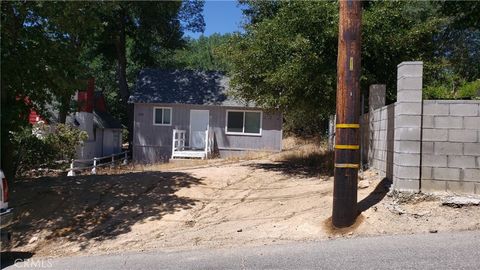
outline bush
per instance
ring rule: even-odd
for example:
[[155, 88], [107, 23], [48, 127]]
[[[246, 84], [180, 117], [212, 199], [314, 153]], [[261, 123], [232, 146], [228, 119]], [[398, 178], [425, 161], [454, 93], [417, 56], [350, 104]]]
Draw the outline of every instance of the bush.
[[82, 144], [88, 137], [87, 133], [64, 124], [59, 124], [52, 128], [40, 122], [32, 127], [26, 127], [13, 134], [13, 142], [15, 150], [14, 156], [15, 174], [19, 176], [30, 170], [44, 166], [49, 167], [59, 165], [54, 162], [60, 160], [69, 160], [74, 158], [76, 153], [76, 147]]
[[469, 98], [476, 99], [480, 98], [480, 80], [477, 80], [472, 82], [466, 83], [460, 87], [459, 86], [458, 92], [458, 96], [461, 98]]
[[480, 84], [480, 80], [469, 82], [462, 82], [456, 87], [450, 87], [450, 88], [445, 85], [429, 86], [425, 88], [423, 95], [425, 99], [479, 99]]

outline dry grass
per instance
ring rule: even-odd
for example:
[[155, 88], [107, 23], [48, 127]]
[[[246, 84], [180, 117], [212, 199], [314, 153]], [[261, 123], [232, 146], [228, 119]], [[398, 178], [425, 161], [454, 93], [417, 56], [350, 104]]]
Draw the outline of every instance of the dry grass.
[[304, 138], [293, 136], [288, 136], [290, 137], [285, 137], [282, 141], [282, 150], [285, 151], [294, 150], [300, 147], [308, 145], [323, 145], [327, 142], [325, 140], [319, 137], [309, 138]]
[[333, 165], [334, 159], [333, 152], [327, 150], [328, 148], [326, 142], [318, 138], [306, 139], [301, 139], [293, 137], [289, 137], [284, 140], [284, 151], [269, 156], [268, 159], [275, 163], [265, 163], [259, 162], [254, 167], [270, 170], [278, 171], [285, 174], [290, 175], [310, 177], [316, 177], [320, 175], [325, 175], [329, 176], [333, 175]]
[[121, 174], [127, 172], [143, 172], [162, 171], [166, 171], [176, 169], [195, 167], [207, 166], [217, 164], [222, 162], [224, 160], [216, 159], [201, 160], [197, 159], [184, 159], [182, 160], [177, 160], [169, 162], [164, 163], [150, 164], [131, 164], [117, 167], [113, 168], [104, 168], [96, 172], [99, 174]]
[[333, 163], [333, 155], [326, 150], [327, 146], [326, 141], [319, 138], [302, 138], [290, 136], [283, 139], [282, 144], [283, 148], [282, 152], [258, 151], [247, 151], [241, 155], [228, 157], [222, 159], [218, 158], [204, 160], [194, 159], [181, 159], [163, 163], [151, 164], [130, 164], [117, 166], [113, 168], [109, 167], [104, 167], [97, 170], [97, 174], [120, 174], [128, 172], [141, 172], [168, 171], [178, 169], [197, 168], [235, 163], [244, 161], [263, 160], [270, 160], [275, 162], [284, 163], [291, 167], [301, 167], [303, 171], [310, 169], [316, 173], [328, 173], [330, 168]]

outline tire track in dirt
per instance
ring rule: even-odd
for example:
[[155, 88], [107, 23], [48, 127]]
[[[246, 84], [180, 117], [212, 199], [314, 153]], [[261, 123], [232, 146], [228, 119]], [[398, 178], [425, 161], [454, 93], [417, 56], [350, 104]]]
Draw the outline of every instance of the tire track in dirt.
[[[267, 186], [291, 180], [291, 177], [287, 177], [283, 176], [279, 178], [273, 177], [262, 169], [249, 168], [249, 173], [240, 180], [221, 188], [217, 188], [215, 193], [210, 194], [209, 198], [196, 199], [206, 201], [201, 209], [193, 216], [196, 222], [193, 229], [196, 231], [208, 230], [223, 223], [235, 221], [256, 221], [251, 227], [256, 227], [269, 222], [276, 221], [284, 221], [290, 219], [303, 212], [292, 212], [285, 215], [282, 210], [278, 210], [278, 205], [274, 205], [265, 209], [259, 210], [258, 212], [249, 214], [251, 217], [232, 219], [229, 212], [238, 205], [242, 204], [246, 207], [251, 203], [256, 203], [260, 201], [271, 202], [306, 198], [314, 196], [322, 196], [331, 192], [328, 188], [291, 195], [269, 196], [251, 197], [255, 194], [271, 190], [275, 190], [279, 191], [291, 188], [301, 188], [305, 186], [308, 188], [321, 187], [326, 184], [321, 183], [314, 185], [304, 185], [298, 184], [294, 186], [266, 188]], [[202, 241], [213, 241], [212, 237], [219, 238], [219, 235], [214, 235], [201, 240]], [[225, 191], [235, 191], [228, 193], [227, 198], [218, 195], [225, 195]], [[227, 235], [222, 235], [221, 239], [225, 239], [231, 236]], [[261, 217], [266, 212], [270, 213], [269, 216]], [[279, 212], [282, 214], [271, 216], [274, 212]], [[242, 188], [244, 184], [248, 184], [248, 188]], [[240, 187], [235, 189], [231, 187]], [[197, 242], [201, 241], [197, 238]], [[207, 208], [209, 210], [203, 211]], [[266, 179], [271, 181], [265, 181]]]

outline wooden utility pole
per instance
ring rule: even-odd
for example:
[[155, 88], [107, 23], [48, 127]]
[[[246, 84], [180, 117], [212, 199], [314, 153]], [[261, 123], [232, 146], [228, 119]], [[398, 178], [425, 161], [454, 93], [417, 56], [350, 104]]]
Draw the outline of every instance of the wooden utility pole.
[[359, 83], [361, 66], [360, 56], [361, 50], [361, 2], [357, 0], [341, 0], [339, 3], [339, 25], [338, 48], [337, 71], [336, 123], [335, 156], [335, 163], [332, 223], [336, 228], [348, 227], [354, 223], [358, 214], [357, 205], [357, 181], [359, 165], [359, 117], [360, 87]]

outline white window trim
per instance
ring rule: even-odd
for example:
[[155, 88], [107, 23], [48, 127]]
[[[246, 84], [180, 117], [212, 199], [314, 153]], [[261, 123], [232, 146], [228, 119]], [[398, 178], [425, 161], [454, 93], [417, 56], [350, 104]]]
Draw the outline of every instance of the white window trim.
[[[171, 126], [172, 124], [173, 111], [172, 107], [159, 107], [155, 106], [154, 108], [153, 106], [153, 125], [156, 126]], [[155, 122], [156, 113], [155, 113], [157, 109], [163, 109], [161, 110], [170, 109], [170, 124], [160, 124]], [[162, 123], [163, 121], [163, 115], [164, 115], [162, 111]]]
[[[263, 127], [263, 111], [257, 110], [226, 110], [225, 125], [225, 134], [228, 135], [232, 135], [251, 136], [262, 136]], [[244, 132], [245, 128], [245, 112], [255, 112], [260, 113], [260, 126], [259, 133], [246, 133]], [[228, 113], [231, 112], [243, 112], [243, 131], [241, 132], [229, 132], [228, 129]]]

